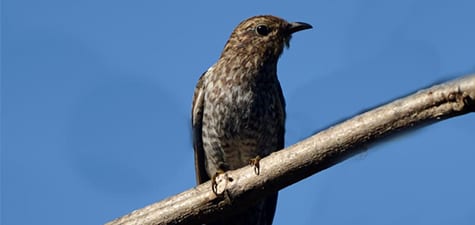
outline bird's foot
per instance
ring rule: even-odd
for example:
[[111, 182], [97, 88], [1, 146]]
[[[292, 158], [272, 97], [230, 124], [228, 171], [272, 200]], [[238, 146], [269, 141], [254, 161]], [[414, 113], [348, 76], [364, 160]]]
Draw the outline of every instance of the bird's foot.
[[217, 196], [222, 194], [223, 191], [219, 190], [218, 189], [218, 183], [220, 183], [221, 178], [219, 177], [223, 177], [221, 175], [225, 174], [224, 170], [220, 169], [218, 169], [211, 179], [212, 190], [214, 194], [218, 195]]
[[256, 158], [252, 158], [249, 160], [249, 164], [254, 167], [254, 171], [256, 175], [259, 175], [260, 173], [260, 163], [261, 157], [259, 156], [254, 157]]

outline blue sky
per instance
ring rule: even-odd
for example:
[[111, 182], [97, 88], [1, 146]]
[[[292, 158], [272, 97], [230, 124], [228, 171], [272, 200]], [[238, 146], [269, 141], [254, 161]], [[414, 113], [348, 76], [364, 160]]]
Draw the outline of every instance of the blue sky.
[[[440, 1], [436, 0], [398, 1], [365, 0], [268, 2], [242, 1], [232, 3], [214, 1], [115, 1], [3, 0], [1, 11], [1, 224], [101, 224], [136, 209], [193, 187], [195, 183], [189, 119], [193, 88], [200, 74], [216, 61], [231, 31], [242, 20], [253, 15], [272, 14], [290, 20], [311, 23], [315, 28], [294, 34], [290, 49], [286, 50], [279, 63], [279, 76], [287, 101], [287, 122], [286, 145], [290, 145], [336, 122], [365, 110], [413, 92], [420, 88], [475, 71], [473, 51], [475, 47], [475, 2], [470, 0]], [[451, 224], [466, 225], [475, 223], [475, 153], [474, 149], [475, 115], [471, 114], [448, 120], [397, 137], [281, 191], [274, 224]]]

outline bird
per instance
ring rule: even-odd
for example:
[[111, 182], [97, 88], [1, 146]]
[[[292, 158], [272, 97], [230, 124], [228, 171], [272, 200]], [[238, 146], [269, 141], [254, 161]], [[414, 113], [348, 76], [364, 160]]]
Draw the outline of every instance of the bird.
[[[239, 23], [233, 31], [225, 45], [217, 62], [201, 75], [197, 82], [193, 96], [191, 118], [196, 177], [198, 185], [214, 178], [216, 174], [246, 166], [251, 160], [266, 156], [273, 152], [284, 148], [285, 118], [285, 102], [281, 86], [277, 76], [277, 63], [284, 49], [289, 47], [290, 39], [295, 32], [312, 28], [310, 24], [302, 22], [288, 22], [282, 18], [270, 15], [252, 16]], [[233, 215], [220, 218], [209, 224], [218, 225], [272, 225], [279, 193], [275, 192], [257, 200], [251, 207], [237, 210]]]

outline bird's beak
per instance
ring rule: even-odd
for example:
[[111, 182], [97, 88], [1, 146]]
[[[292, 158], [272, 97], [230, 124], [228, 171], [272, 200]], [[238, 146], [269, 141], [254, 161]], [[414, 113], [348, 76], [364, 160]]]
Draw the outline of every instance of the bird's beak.
[[289, 22], [289, 26], [288, 30], [290, 34], [303, 30], [310, 29], [313, 27], [310, 24], [302, 22], [291, 22], [290, 24]]

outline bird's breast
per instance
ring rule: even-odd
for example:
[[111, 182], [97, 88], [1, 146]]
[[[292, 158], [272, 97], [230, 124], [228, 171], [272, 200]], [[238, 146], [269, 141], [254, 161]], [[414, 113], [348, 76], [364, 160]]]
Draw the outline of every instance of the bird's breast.
[[[272, 82], [264, 83], [234, 81], [223, 78], [223, 79], [212, 82], [206, 88], [205, 102], [203, 118], [203, 138], [205, 154], [208, 161], [214, 165], [223, 165], [224, 169], [236, 169], [249, 163], [249, 159], [259, 156], [265, 156], [278, 148], [277, 131], [279, 127], [283, 126], [283, 105], [277, 88], [279, 86]], [[214, 169], [210, 168], [208, 172], [212, 174]]]

